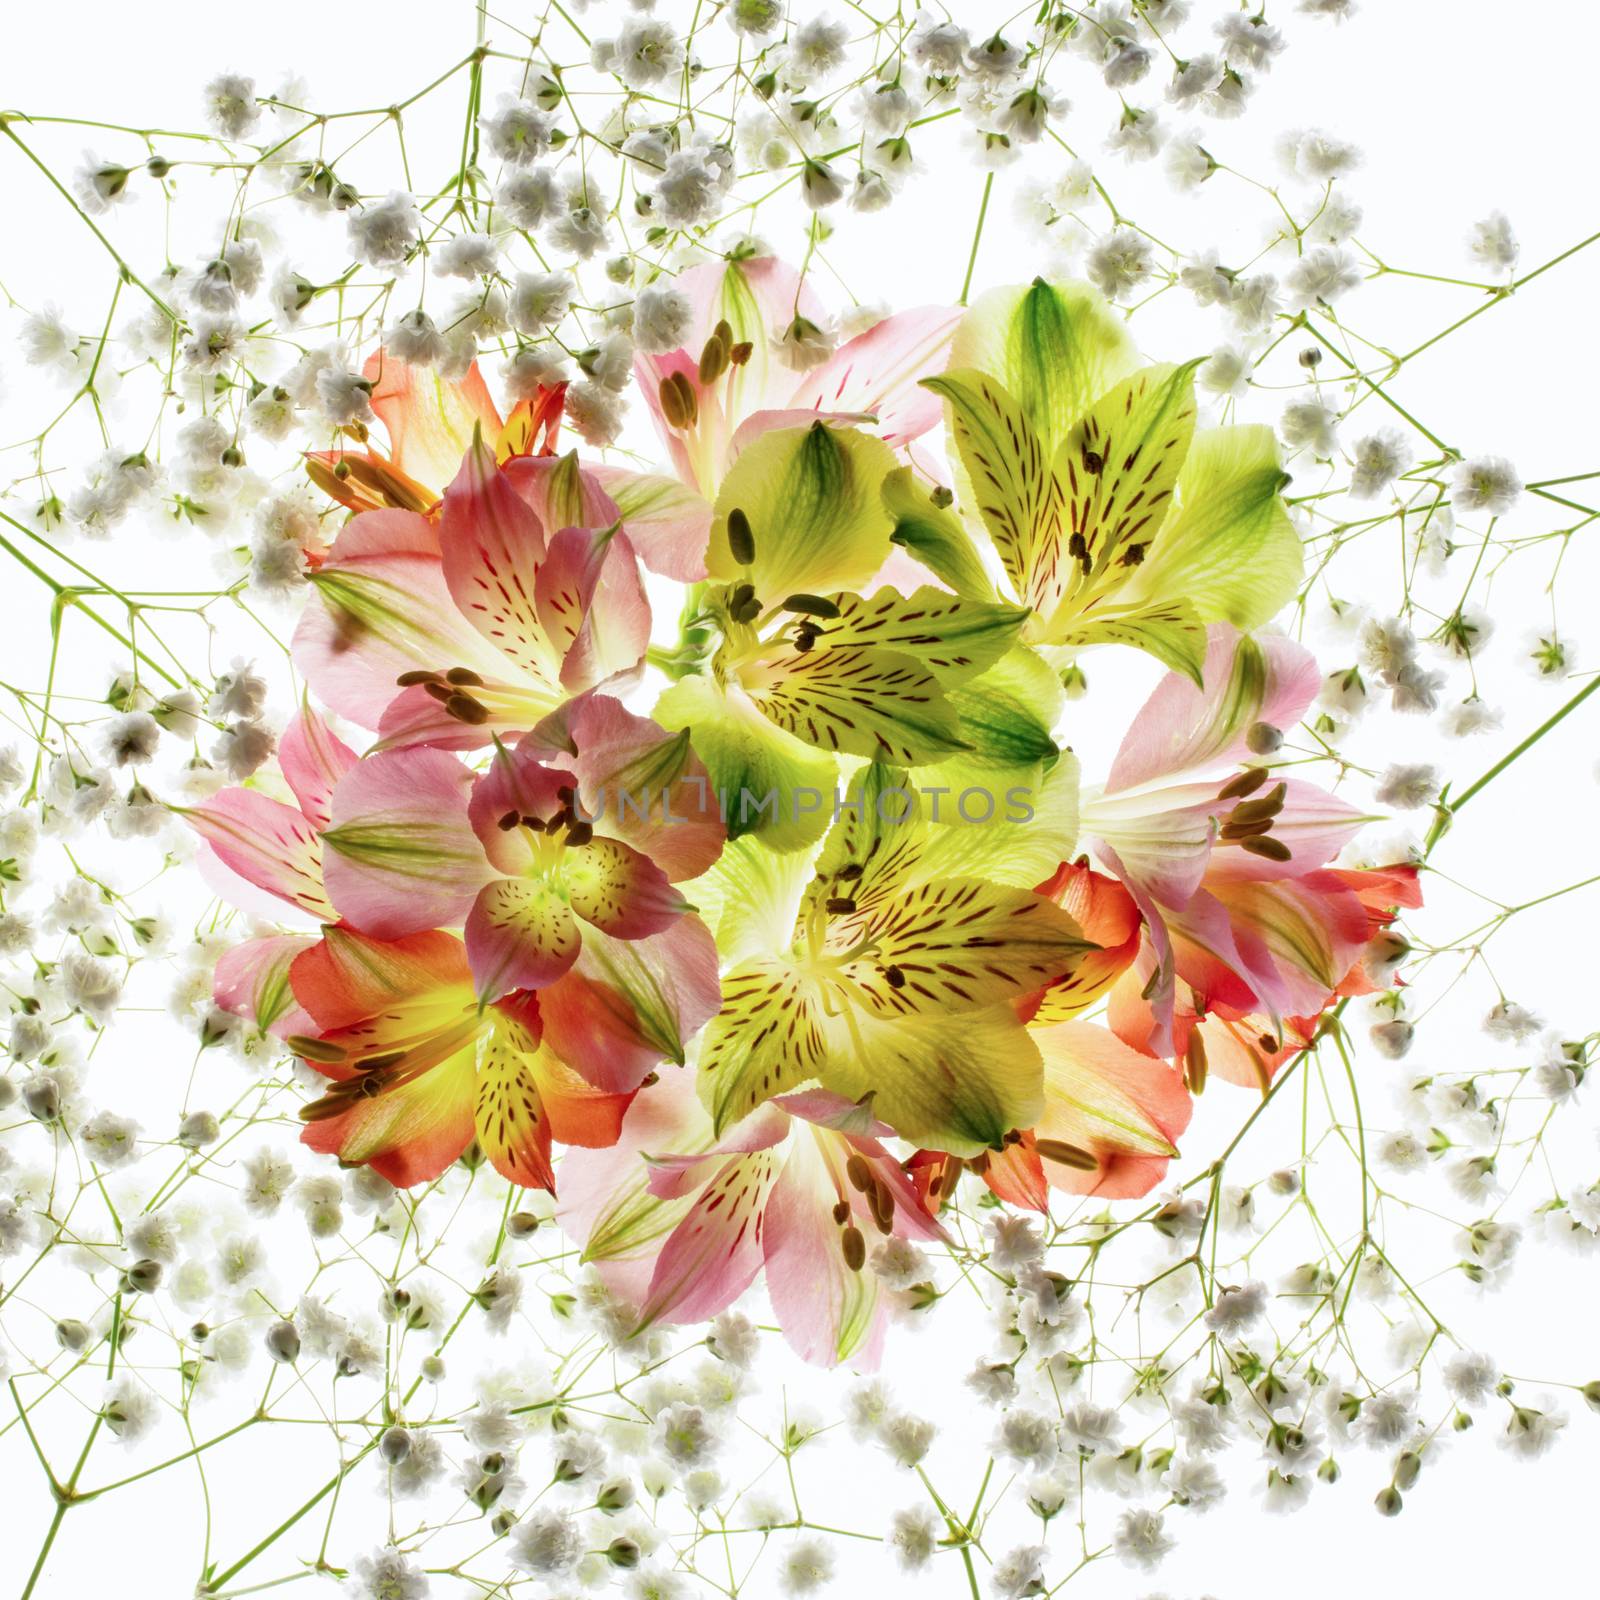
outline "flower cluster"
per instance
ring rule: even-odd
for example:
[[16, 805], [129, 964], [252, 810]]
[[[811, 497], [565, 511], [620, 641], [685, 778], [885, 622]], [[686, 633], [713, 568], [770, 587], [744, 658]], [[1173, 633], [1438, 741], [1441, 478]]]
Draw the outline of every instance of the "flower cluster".
[[[925, 1582], [1017, 1600], [1114, 1561], [1135, 1585], [1224, 1501], [1295, 1512], [1348, 1475], [1392, 1518], [1462, 1440], [1538, 1460], [1600, 1384], [1545, 1378], [1485, 1308], [1543, 1243], [1588, 1261], [1600, 1246], [1600, 1188], [1581, 1108], [1599, 1034], [1558, 1015], [1560, 942], [1532, 930], [1594, 880], [1566, 872], [1557, 822], [1539, 839], [1484, 805], [1595, 690], [1558, 615], [1557, 578], [1586, 569], [1584, 474], [1523, 479], [1504, 417], [1457, 443], [1396, 379], [1579, 246], [1526, 273], [1504, 214], [1461, 230], [1466, 274], [1406, 271], [1375, 252], [1355, 192], [1362, 152], [1309, 122], [1262, 137], [1244, 114], [1258, 85], [1355, 8], [1309, 0], [1284, 17], [1170, 0], [1093, 0], [1021, 17], [667, 1], [516, 23], [481, 8], [475, 47], [381, 111], [327, 111], [305, 86], [222, 73], [203, 87], [208, 132], [90, 124], [107, 150], [56, 176], [53, 116], [0, 115], [0, 142], [110, 265], [106, 302], [60, 311], [8, 276], [32, 388], [0, 504], [0, 552], [24, 592], [0, 685], [13, 743], [0, 754], [0, 1358], [17, 1479], [43, 1509], [17, 1546], [24, 1600], [86, 1557], [70, 1538], [108, 1496], [199, 1478], [160, 1571], [208, 1596], [330, 1576], [355, 1600], [508, 1587], [671, 1600]], [[1403, 342], [1347, 319], [1400, 287], [1449, 309]], [[949, 225], [959, 172], [977, 221]]]

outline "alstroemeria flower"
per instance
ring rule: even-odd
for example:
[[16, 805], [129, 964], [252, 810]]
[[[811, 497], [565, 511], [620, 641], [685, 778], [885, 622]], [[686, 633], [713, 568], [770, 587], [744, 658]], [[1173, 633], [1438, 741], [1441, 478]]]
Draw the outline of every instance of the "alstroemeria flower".
[[[1056, 754], [1047, 723], [1022, 709], [1030, 665], [1044, 678], [1043, 697], [1059, 696], [1059, 685], [1038, 660], [1010, 661], [1024, 611], [927, 587], [905, 596], [888, 586], [859, 596], [890, 555], [893, 523], [883, 499], [884, 484], [897, 469], [889, 447], [864, 431], [819, 422], [770, 430], [746, 447], [721, 484], [711, 533], [702, 614], [720, 640], [704, 671], [683, 677], [661, 697], [654, 714], [668, 727], [690, 727], [719, 791], [729, 797], [729, 834], [754, 833], [775, 849], [793, 849], [816, 841], [824, 822], [816, 815], [787, 815], [798, 790], [833, 791], [839, 753], [906, 766], [941, 763], [964, 753], [1029, 763]], [[761, 801], [777, 796], [776, 814], [763, 814]]]
[[[1225, 621], [1245, 629], [1267, 622], [1297, 589], [1302, 564], [1301, 544], [1279, 495], [1285, 480], [1270, 427], [1233, 426], [1197, 431], [1192, 377], [1198, 362], [1140, 367], [1123, 319], [1088, 285], [1035, 282], [1025, 289], [999, 289], [979, 298], [953, 336], [948, 369], [924, 385], [948, 400], [957, 464], [957, 494], [969, 526], [988, 533], [1015, 598], [1032, 613], [1024, 637], [1030, 643], [1074, 648], [1111, 642], [1138, 646], [1199, 682], [1207, 622]], [[919, 553], [928, 546], [943, 576], [977, 567], [958, 517], [916, 517], [901, 541]]]
[[382, 735], [382, 746], [430, 744], [452, 749], [480, 746], [497, 734], [527, 730], [570, 697], [639, 667], [648, 644], [651, 616], [634, 553], [616, 506], [574, 458], [517, 457], [500, 466], [480, 437], [471, 445], [446, 493], [437, 523], [413, 511], [373, 510], [351, 520], [312, 579], [318, 597], [306, 607], [294, 640], [295, 662], [328, 705]]
[[[1195, 1070], [1243, 1087], [1264, 1089], [1284, 1064], [1313, 1042], [1324, 1010], [1338, 998], [1370, 993], [1384, 986], [1369, 970], [1379, 938], [1401, 908], [1415, 908], [1422, 903], [1416, 867], [1404, 864], [1382, 869], [1325, 868], [1314, 873], [1298, 887], [1302, 898], [1318, 915], [1318, 936], [1305, 946], [1313, 953], [1327, 947], [1310, 973], [1315, 1004], [1303, 992], [1296, 1013], [1271, 1015], [1245, 977], [1180, 936], [1173, 941], [1176, 978], [1171, 1040], [1172, 1055]], [[1148, 945], [1112, 989], [1107, 1020], [1117, 1035], [1138, 1049], [1152, 1048], [1157, 1038], [1157, 1015], [1145, 991], [1156, 966]], [[1332, 973], [1347, 956], [1352, 960], [1336, 981], [1317, 995], [1315, 975]], [[1323, 943], [1322, 926], [1334, 926], [1337, 938]]]
[[878, 1361], [887, 1314], [887, 1295], [868, 1259], [875, 1244], [887, 1237], [934, 1242], [944, 1236], [900, 1166], [881, 1142], [892, 1132], [861, 1106], [822, 1090], [787, 1094], [763, 1106], [718, 1139], [685, 1074], [668, 1074], [636, 1097], [614, 1148], [565, 1156], [557, 1219], [613, 1291], [637, 1310], [638, 1326], [707, 1319], [733, 1303], [764, 1269], [766, 1290], [786, 1339], [805, 1360], [825, 1366], [847, 1361], [868, 1369]]
[[[346, 922], [384, 938], [462, 924], [480, 998], [490, 1001], [519, 988], [543, 989], [568, 973], [591, 940], [600, 953], [667, 935], [683, 921], [679, 939], [694, 949], [709, 940], [674, 881], [699, 876], [719, 854], [724, 833], [686, 735], [671, 735], [605, 697], [592, 697], [553, 730], [527, 737], [512, 750], [498, 744], [488, 771], [478, 776], [446, 752], [418, 747], [378, 753], [363, 760], [340, 782], [332, 797], [332, 826], [324, 833], [328, 895]], [[545, 742], [546, 735], [570, 741], [564, 750]]]
[[1010, 1131], [1033, 1126], [1043, 1111], [1040, 1052], [1012, 1004], [1060, 980], [1090, 950], [1070, 916], [1031, 888], [1075, 826], [1076, 773], [1065, 757], [1028, 817], [970, 825], [933, 823], [900, 771], [873, 764], [857, 775], [821, 850], [778, 856], [749, 840], [732, 845], [695, 891], [727, 963], [723, 1008], [708, 1028], [701, 1051], [701, 1090], [719, 1135], [771, 1098], [811, 1082], [856, 1101], [871, 1095], [873, 1111], [905, 1138], [966, 1156], [1001, 1147]]
[[773, 427], [793, 427], [823, 415], [870, 420], [884, 443], [898, 450], [939, 422], [939, 403], [917, 387], [920, 380], [942, 369], [960, 308], [925, 307], [888, 316], [845, 343], [820, 365], [801, 375], [782, 363], [780, 350], [797, 325], [823, 326], [829, 320], [795, 270], [773, 258], [754, 258], [689, 269], [675, 281], [694, 306], [685, 346], [661, 355], [639, 354], [634, 363], [639, 386], [672, 459], [677, 478], [600, 468], [603, 481], [628, 518], [645, 515], [658, 535], [652, 541], [667, 575], [691, 582], [705, 575], [705, 552], [712, 519], [711, 504], [734, 461], [750, 442]]
[[[1029, 1030], [1043, 1061], [1044, 1112], [1034, 1127], [1020, 1133], [997, 1152], [985, 1152], [967, 1163], [1003, 1201], [1046, 1212], [1049, 1190], [1119, 1199], [1141, 1197], [1162, 1180], [1192, 1113], [1192, 1099], [1181, 1075], [1169, 1063], [1131, 1048], [1106, 1026], [1067, 1020]], [[932, 1206], [952, 1194], [963, 1163], [941, 1152], [921, 1151], [913, 1164], [919, 1188]]]
[[1275, 1019], [1269, 1036], [1280, 1038], [1282, 1018], [1315, 1014], [1358, 957], [1369, 935], [1368, 911], [1328, 863], [1369, 818], [1336, 797], [1298, 779], [1273, 780], [1268, 768], [1250, 757], [1246, 735], [1259, 722], [1281, 730], [1299, 719], [1317, 688], [1317, 671], [1308, 651], [1281, 636], [1254, 641], [1218, 624], [1210, 632], [1203, 691], [1177, 672], [1166, 676], [1137, 716], [1102, 790], [1085, 792], [1082, 828], [1092, 851], [1128, 890], [1144, 915], [1149, 951], [1144, 975], [1155, 1019], [1148, 1046], [1163, 1056], [1172, 1052], [1171, 1024], [1178, 976], [1208, 1005], [1213, 1002]]
[[386, 508], [426, 513], [435, 507], [477, 432], [488, 442], [501, 462], [515, 455], [553, 455], [562, 415], [566, 384], [543, 388], [533, 397], [518, 403], [504, 424], [475, 361], [460, 380], [450, 380], [430, 369], [418, 369], [381, 351], [367, 358], [362, 375], [371, 386], [370, 404], [389, 436], [387, 456], [367, 442], [365, 448], [307, 453], [307, 475], [324, 492], [357, 513]]
[[288, 1036], [287, 1046], [334, 1082], [326, 1094], [302, 1109], [304, 1144], [350, 1164], [366, 1164], [400, 1187], [436, 1179], [475, 1139], [497, 1171], [515, 1184], [554, 1190], [550, 1143], [603, 1146], [615, 1141], [632, 1093], [598, 1089], [557, 1053], [546, 1035], [537, 997], [521, 994], [487, 1006], [480, 1005], [461, 940], [437, 930], [385, 942], [341, 926], [328, 928], [319, 943], [293, 957], [288, 979], [310, 1030]]
[[269, 896], [323, 922], [337, 916], [324, 888], [320, 831], [329, 824], [331, 795], [338, 782], [357, 762], [356, 754], [337, 738], [309, 705], [292, 718], [277, 746], [278, 766], [295, 802], [291, 805], [255, 788], [229, 787], [181, 814], [209, 846], [210, 862], [202, 867], [219, 893], [248, 911], [281, 911], [265, 898]]

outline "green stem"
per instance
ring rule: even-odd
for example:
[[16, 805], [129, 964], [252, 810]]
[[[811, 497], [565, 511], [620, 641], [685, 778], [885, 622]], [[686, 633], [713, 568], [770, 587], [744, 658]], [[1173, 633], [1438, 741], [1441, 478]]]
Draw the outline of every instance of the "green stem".
[[965, 276], [958, 302], [961, 305], [966, 306], [974, 273], [976, 261], [995, 175], [991, 170], [986, 177]]

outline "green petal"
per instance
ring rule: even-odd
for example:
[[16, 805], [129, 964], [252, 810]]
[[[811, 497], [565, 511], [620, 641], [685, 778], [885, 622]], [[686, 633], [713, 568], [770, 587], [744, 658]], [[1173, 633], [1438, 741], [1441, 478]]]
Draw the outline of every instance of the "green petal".
[[[716, 499], [707, 566], [712, 578], [753, 583], [757, 596], [770, 607], [793, 593], [857, 588], [870, 580], [889, 555], [891, 523], [881, 497], [882, 482], [897, 464], [890, 448], [857, 429], [831, 427], [819, 421], [807, 427], [776, 429], [759, 436], [743, 450], [726, 475]], [[733, 509], [743, 510], [753, 533], [755, 557], [747, 567], [736, 561], [728, 543], [727, 517]]]
[[823, 1085], [853, 1099], [872, 1093], [872, 1110], [911, 1143], [968, 1157], [1000, 1147], [1008, 1131], [1033, 1126], [1043, 1111], [1042, 1065], [1038, 1049], [1009, 1006], [997, 1005], [951, 1018], [939, 1014], [882, 1021], [862, 1016], [847, 1048], [829, 1057]]
[[749, 693], [752, 700], [771, 721], [807, 744], [834, 751], [914, 765], [939, 759], [967, 748], [959, 734], [955, 712], [946, 701], [938, 680], [911, 655], [884, 648], [845, 646], [788, 651], [764, 662], [771, 681]]
[[1085, 647], [1100, 644], [1121, 644], [1145, 651], [1200, 685], [1207, 647], [1206, 630], [1188, 599], [1154, 600], [1142, 606], [1101, 613], [1067, 624], [1058, 631], [1058, 642], [1064, 646]]
[[776, 851], [798, 850], [816, 842], [830, 824], [837, 760], [805, 744], [768, 720], [740, 688], [721, 689], [710, 677], [697, 675], [683, 678], [664, 692], [654, 708], [654, 719], [670, 731], [690, 728], [693, 747], [705, 766], [731, 839], [751, 834]]
[[813, 872], [811, 853], [805, 849], [780, 853], [749, 836], [731, 842], [710, 869], [692, 884], [691, 892], [698, 912], [712, 932], [723, 963], [735, 965], [750, 956], [776, 954], [787, 949], [792, 941], [798, 908]]
[[957, 713], [960, 735], [973, 749], [951, 765], [950, 776], [986, 773], [1000, 774], [1054, 761], [1058, 748], [1053, 734], [1066, 700], [1057, 674], [1031, 649], [1016, 646], [980, 677], [949, 692], [947, 698]]
[[1051, 454], [1074, 420], [1137, 364], [1135, 349], [1122, 317], [1089, 285], [1076, 282], [1049, 283], [1039, 278], [1028, 286], [1000, 288], [982, 295], [963, 318], [952, 340], [949, 368], [977, 368], [997, 380], [1015, 397], [1028, 424], [1045, 449]]
[[1193, 362], [1181, 367], [1146, 367], [1101, 396], [1061, 442], [1053, 470], [1062, 495], [1062, 512], [1036, 551], [1025, 598], [1044, 620], [1041, 637], [1056, 644], [1064, 626], [1090, 606], [1126, 588], [1171, 509], [1173, 490], [1194, 433], [1194, 366]]
[[893, 522], [892, 541], [906, 549], [958, 595], [975, 600], [995, 601], [995, 589], [962, 519], [952, 507], [935, 505], [930, 491], [907, 466], [890, 474], [883, 484], [883, 504]]
[[740, 964], [723, 978], [723, 1009], [705, 1028], [698, 1087], [718, 1135], [767, 1100], [818, 1076], [834, 1045], [835, 1020], [828, 1015], [822, 986], [811, 974], [783, 958], [760, 958]]
[[1183, 595], [1202, 622], [1227, 621], [1245, 630], [1269, 620], [1295, 595], [1304, 569], [1302, 544], [1280, 496], [1285, 479], [1271, 429], [1262, 426], [1233, 426], [1196, 433], [1177, 483], [1177, 504], [1126, 594], [1146, 600]]
[[1038, 548], [1058, 528], [1061, 512], [1061, 494], [1046, 445], [1032, 427], [1020, 402], [997, 380], [978, 370], [951, 370], [923, 384], [949, 401], [949, 425], [965, 480], [959, 486], [963, 507], [976, 511], [991, 536], [1015, 592], [1025, 595]]
[[874, 646], [912, 656], [944, 686], [967, 682], [999, 660], [1013, 645], [1028, 613], [1019, 607], [966, 599], [932, 587], [919, 588], [906, 597], [887, 585], [866, 596], [843, 592], [830, 596], [840, 613], [822, 624], [828, 650], [845, 645]]
[[[917, 871], [922, 878], [982, 877], [996, 883], [1028, 889], [1043, 882], [1072, 856], [1077, 844], [1080, 776], [1078, 760], [1069, 750], [1036, 782], [1012, 784], [997, 794], [994, 820], [981, 823], [959, 821], [931, 828], [921, 848]], [[944, 801], [943, 815], [952, 814], [951, 801]]]

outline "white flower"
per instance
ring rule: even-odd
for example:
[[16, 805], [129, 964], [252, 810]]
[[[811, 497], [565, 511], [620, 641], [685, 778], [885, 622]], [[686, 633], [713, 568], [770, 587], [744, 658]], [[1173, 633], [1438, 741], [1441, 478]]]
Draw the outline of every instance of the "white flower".
[[319, 408], [327, 421], [338, 428], [358, 422], [371, 422], [375, 420], [370, 403], [373, 383], [360, 372], [331, 363], [322, 368], [316, 376], [315, 385]]
[[735, 1310], [722, 1313], [711, 1322], [707, 1342], [713, 1353], [739, 1370], [748, 1370], [753, 1365], [759, 1350], [759, 1335], [755, 1325], [745, 1316]]
[[784, 1551], [779, 1568], [779, 1586], [787, 1594], [807, 1594], [824, 1587], [834, 1577], [834, 1556], [828, 1544], [817, 1538], [799, 1538]]
[[1520, 248], [1507, 217], [1501, 211], [1494, 211], [1473, 226], [1468, 239], [1469, 252], [1476, 260], [1496, 274], [1510, 274], [1516, 267], [1520, 254]]
[[1247, 67], [1260, 71], [1268, 70], [1274, 57], [1284, 49], [1285, 43], [1279, 30], [1267, 24], [1261, 13], [1232, 12], [1214, 25], [1221, 42], [1222, 53], [1230, 65]]
[[1489, 1356], [1478, 1352], [1462, 1351], [1452, 1356], [1443, 1365], [1443, 1376], [1447, 1389], [1457, 1400], [1467, 1404], [1479, 1403], [1487, 1399], [1500, 1382], [1501, 1374], [1499, 1367]]
[[1559, 683], [1574, 670], [1578, 650], [1575, 642], [1550, 630], [1534, 630], [1525, 640], [1521, 657], [1524, 667], [1538, 678], [1548, 682]]
[[598, 383], [583, 381], [570, 386], [565, 397], [565, 414], [568, 421], [588, 443], [601, 447], [614, 443], [621, 429], [625, 410], [624, 402], [619, 394]]
[[1307, 398], [1291, 402], [1283, 411], [1278, 432], [1291, 451], [1309, 450], [1317, 458], [1331, 458], [1338, 449], [1336, 427], [1338, 414], [1322, 400]]
[[1380, 804], [1406, 810], [1415, 810], [1431, 803], [1438, 795], [1440, 788], [1439, 776], [1435, 768], [1425, 763], [1401, 763], [1392, 765], [1383, 773], [1375, 790], [1375, 797]]
[[710, 1426], [707, 1415], [702, 1407], [684, 1402], [665, 1406], [657, 1415], [652, 1432], [653, 1443], [663, 1456], [680, 1468], [700, 1466], [711, 1460], [722, 1444]]
[[1340, 246], [1322, 245], [1307, 251], [1287, 273], [1284, 284], [1288, 291], [1287, 307], [1293, 311], [1307, 310], [1318, 304], [1334, 305], [1347, 293], [1361, 286], [1364, 280], [1356, 259]]
[[907, 1414], [895, 1414], [885, 1419], [879, 1430], [879, 1440], [901, 1466], [914, 1467], [925, 1457], [937, 1432], [935, 1423]]
[[841, 69], [845, 63], [848, 32], [841, 22], [829, 17], [813, 17], [792, 30], [788, 47], [788, 69], [799, 82], [809, 85], [825, 80]]
[[1264, 1313], [1268, 1297], [1268, 1291], [1264, 1282], [1254, 1281], [1242, 1286], [1227, 1286], [1220, 1291], [1214, 1305], [1206, 1314], [1204, 1320], [1208, 1328], [1224, 1337], [1234, 1337], [1254, 1325]]
[[1391, 1448], [1408, 1440], [1417, 1428], [1417, 1395], [1413, 1392], [1380, 1391], [1368, 1397], [1363, 1403], [1352, 1432], [1360, 1442], [1374, 1448]]
[[819, 210], [835, 204], [845, 195], [845, 183], [836, 170], [826, 162], [808, 158], [804, 164], [801, 177], [801, 192], [804, 203], [812, 210]]
[[893, 1289], [905, 1289], [929, 1280], [933, 1273], [928, 1256], [909, 1240], [890, 1235], [873, 1251], [870, 1260], [873, 1269], [882, 1283]]
[[734, 32], [742, 36], [761, 37], [771, 33], [781, 26], [784, 14], [783, 0], [730, 0], [723, 10], [722, 17]]
[[1119, 226], [1090, 247], [1085, 260], [1085, 271], [1097, 288], [1109, 299], [1119, 299], [1145, 281], [1155, 269], [1150, 241], [1131, 228]]
[[120, 1116], [108, 1111], [101, 1111], [84, 1124], [80, 1134], [81, 1141], [87, 1146], [96, 1165], [103, 1168], [113, 1168], [127, 1163], [136, 1156], [139, 1124], [131, 1118]]
[[157, 1420], [158, 1408], [155, 1395], [145, 1384], [131, 1377], [124, 1377], [115, 1383], [108, 1393], [99, 1413], [107, 1426], [124, 1444], [132, 1444], [149, 1432]]
[[81, 950], [69, 950], [61, 964], [60, 975], [64, 997], [70, 1006], [101, 1026], [109, 1022], [121, 998], [124, 977], [112, 964], [89, 955]]
[[368, 1556], [358, 1557], [353, 1564], [345, 1588], [350, 1600], [424, 1600], [430, 1591], [430, 1580], [422, 1568], [393, 1546], [386, 1546]]
[[1113, 1552], [1124, 1564], [1142, 1570], [1154, 1570], [1174, 1546], [1174, 1541], [1164, 1533], [1164, 1520], [1161, 1512], [1140, 1508], [1126, 1511], [1119, 1517], [1112, 1541]]
[[259, 117], [260, 109], [256, 101], [254, 80], [243, 75], [227, 73], [214, 78], [206, 85], [204, 94], [208, 119], [227, 139], [242, 140], [252, 129]]
[[160, 743], [161, 730], [154, 718], [145, 711], [130, 711], [112, 719], [102, 736], [108, 758], [117, 766], [146, 763], [154, 758]]
[[411, 196], [394, 190], [383, 201], [370, 204], [350, 214], [347, 223], [351, 248], [361, 261], [377, 269], [395, 268], [403, 264], [420, 239], [421, 216]]
[[1008, 1404], [1017, 1394], [1017, 1383], [1015, 1371], [1009, 1364], [980, 1360], [965, 1379], [966, 1384], [987, 1403], [995, 1405]]
[[546, 169], [518, 170], [502, 182], [496, 191], [495, 202], [498, 210], [512, 226], [525, 231], [533, 231], [555, 214], [560, 202], [554, 175]]
[[539, 1577], [560, 1578], [569, 1576], [575, 1571], [585, 1552], [585, 1542], [576, 1520], [567, 1512], [551, 1507], [537, 1507], [520, 1520], [512, 1530], [510, 1537], [512, 1562], [520, 1570]]
[[451, 237], [430, 248], [430, 261], [436, 275], [447, 278], [480, 279], [492, 276], [497, 269], [501, 240], [493, 235], [470, 232]]
[[693, 309], [687, 295], [664, 281], [644, 286], [636, 296], [633, 313], [633, 339], [638, 349], [645, 353], [659, 354], [678, 348], [687, 332]]
[[1501, 456], [1484, 456], [1463, 461], [1454, 470], [1450, 499], [1458, 509], [1466, 511], [1487, 511], [1493, 515], [1500, 515], [1510, 510], [1522, 492], [1523, 485], [1511, 463]]
[[1414, 461], [1414, 453], [1409, 442], [1399, 430], [1387, 428], [1358, 440], [1354, 446], [1350, 493], [1359, 499], [1372, 499], [1389, 487]]
[[485, 134], [490, 152], [496, 158], [514, 166], [527, 166], [549, 151], [554, 127], [554, 119], [530, 101], [502, 94], [493, 115], [480, 118], [480, 126]]
[[[1054, 1419], [1041, 1413], [1016, 1409], [1005, 1412], [990, 1446], [992, 1453], [1020, 1466], [1042, 1471], [1054, 1466], [1060, 1451], [1058, 1423]], [[1097, 1418], [1094, 1437], [1100, 1437]]]
[[1107, 148], [1131, 161], [1149, 160], [1159, 152], [1166, 140], [1166, 129], [1156, 110], [1128, 107], [1106, 141]]
[[1483, 1030], [1493, 1038], [1506, 1042], [1521, 1043], [1543, 1031], [1544, 1022], [1537, 1014], [1518, 1004], [1502, 999], [1490, 1011], [1484, 1019]]
[[1471, 697], [1449, 708], [1440, 720], [1446, 736], [1457, 738], [1495, 731], [1503, 724], [1502, 712], [1476, 696]]
[[1240, 398], [1248, 391], [1253, 364], [1241, 349], [1227, 345], [1216, 348], [1198, 371], [1197, 380], [1200, 386], [1221, 398]]
[[1279, 141], [1278, 151], [1283, 164], [1289, 172], [1305, 181], [1320, 184], [1345, 177], [1360, 165], [1362, 157], [1357, 147], [1322, 130], [1294, 130]]
[[1523, 1459], [1538, 1459], [1549, 1450], [1568, 1423], [1564, 1413], [1548, 1408], [1550, 1403], [1545, 1400], [1543, 1410], [1519, 1405], [1514, 1406], [1502, 1436], [1502, 1443], [1511, 1453]]
[[1000, 1557], [991, 1569], [989, 1579], [992, 1592], [1000, 1600], [1022, 1600], [1023, 1596], [1042, 1592], [1044, 1587], [1044, 1567], [1047, 1551], [1044, 1545], [1017, 1546]]
[[920, 1571], [932, 1559], [939, 1541], [944, 1535], [944, 1529], [931, 1508], [924, 1504], [892, 1513], [887, 1541], [901, 1567], [908, 1571]]
[[419, 307], [403, 314], [396, 322], [385, 327], [382, 335], [385, 351], [396, 359], [417, 367], [433, 367], [444, 357], [446, 347], [445, 341], [430, 316]]
[[293, 1165], [264, 1146], [242, 1162], [242, 1171], [246, 1182], [239, 1194], [247, 1210], [256, 1215], [269, 1215], [276, 1212], [295, 1180], [296, 1174]]
[[1086, 1456], [1102, 1452], [1114, 1452], [1118, 1441], [1120, 1422], [1116, 1410], [1084, 1401], [1067, 1408], [1061, 1420], [1061, 1434], [1066, 1443], [1074, 1446]]
[[509, 301], [509, 316], [512, 326], [524, 334], [532, 335], [551, 327], [565, 316], [575, 289], [574, 281], [565, 273], [519, 274], [514, 284]]
[[1175, 1501], [1187, 1509], [1202, 1513], [1214, 1507], [1226, 1496], [1226, 1486], [1219, 1471], [1210, 1461], [1190, 1457], [1175, 1460], [1162, 1479], [1163, 1486]]

